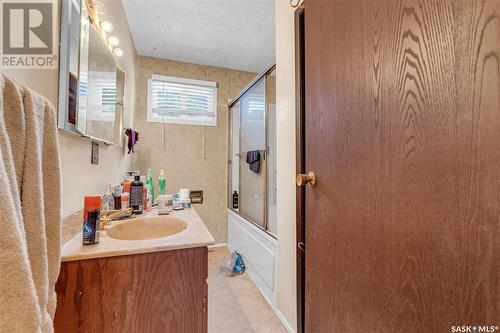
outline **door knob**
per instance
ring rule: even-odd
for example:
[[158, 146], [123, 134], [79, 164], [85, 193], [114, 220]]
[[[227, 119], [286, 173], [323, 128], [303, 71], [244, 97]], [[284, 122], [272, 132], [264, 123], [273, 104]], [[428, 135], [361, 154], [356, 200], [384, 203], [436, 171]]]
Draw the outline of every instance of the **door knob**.
[[296, 182], [297, 186], [304, 186], [307, 184], [309, 184], [314, 187], [316, 184], [316, 177], [315, 175], [312, 171], [306, 174], [297, 174], [296, 178]]

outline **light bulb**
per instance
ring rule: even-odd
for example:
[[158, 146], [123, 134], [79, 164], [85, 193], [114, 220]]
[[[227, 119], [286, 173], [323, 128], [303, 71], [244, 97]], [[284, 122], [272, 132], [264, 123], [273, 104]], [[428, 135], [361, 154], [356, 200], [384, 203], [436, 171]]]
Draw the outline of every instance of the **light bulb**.
[[123, 50], [120, 48], [116, 48], [112, 50], [114, 51], [112, 52], [116, 55], [115, 56], [119, 57], [123, 56]]
[[108, 42], [110, 46], [114, 47], [119, 45], [119, 39], [115, 36], [111, 36], [108, 38]]
[[94, 10], [100, 15], [103, 15], [104, 13], [104, 4], [100, 2], [97, 1], [93, 3]]
[[104, 32], [108, 33], [113, 31], [113, 25], [108, 21], [105, 21], [101, 22], [101, 27]]

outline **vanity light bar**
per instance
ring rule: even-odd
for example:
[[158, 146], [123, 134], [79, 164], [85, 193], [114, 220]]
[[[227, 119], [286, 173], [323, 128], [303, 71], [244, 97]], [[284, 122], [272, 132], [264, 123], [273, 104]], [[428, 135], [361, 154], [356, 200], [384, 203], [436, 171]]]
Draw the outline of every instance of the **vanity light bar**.
[[123, 50], [120, 48], [114, 48], [113, 50], [113, 54], [118, 57], [124, 56], [123, 55]]
[[104, 32], [109, 33], [113, 31], [113, 26], [111, 22], [107, 21], [103, 21], [102, 23], [101, 21], [101, 27]]
[[[119, 41], [118, 37], [114, 36], [108, 36], [106, 35], [113, 31], [113, 24], [109, 21], [106, 20], [101, 22], [97, 25], [99, 25], [101, 29], [101, 33], [104, 39], [107, 40], [108, 45], [112, 50], [113, 54], [117, 57], [122, 57], [123, 55], [123, 51], [122, 49], [117, 47], [119, 45]], [[100, 6], [100, 12], [98, 11], [101, 16], [104, 12], [104, 5], [100, 2], [94, 2], [94, 7], [97, 9], [98, 6]]]
[[115, 47], [119, 45], [119, 39], [115, 36], [112, 36], [108, 37], [108, 42], [111, 47]]

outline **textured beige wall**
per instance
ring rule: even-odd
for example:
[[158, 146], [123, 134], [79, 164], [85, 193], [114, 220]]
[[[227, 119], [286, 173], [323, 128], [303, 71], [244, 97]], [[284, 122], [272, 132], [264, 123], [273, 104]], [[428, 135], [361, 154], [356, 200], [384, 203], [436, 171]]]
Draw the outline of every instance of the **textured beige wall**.
[[287, 1], [277, 0], [275, 9], [276, 39], [276, 108], [277, 172], [277, 221], [278, 241], [277, 294], [277, 307], [291, 327], [296, 330], [297, 315], [296, 290], [295, 209], [295, 108], [295, 84], [294, 33], [294, 10]]
[[[117, 182], [122, 171], [131, 168], [132, 160], [130, 156], [125, 153], [123, 147], [100, 145], [100, 160], [98, 165], [90, 164], [91, 152], [91, 140], [59, 130], [59, 137], [61, 161], [62, 183], [62, 215], [66, 216], [73, 212], [82, 208], [84, 195], [104, 192], [107, 182]], [[119, 66], [126, 72], [124, 119], [124, 126], [132, 126], [135, 98], [135, 80], [136, 52], [121, 1], [109, 0], [102, 0], [106, 10], [104, 17], [113, 23], [114, 29], [113, 34], [120, 38], [120, 46], [124, 51], [124, 56], [118, 59]], [[2, 70], [2, 72], [20, 84], [27, 86], [45, 96], [56, 106], [58, 98], [58, 69], [51, 70]]]
[[[227, 239], [227, 173], [228, 117], [227, 102], [251, 81], [255, 73], [243, 72], [220, 68], [185, 63], [150, 57], [139, 56], [137, 60], [136, 102], [135, 123], [136, 129], [140, 134], [134, 158], [134, 168], [143, 172], [148, 168], [153, 168], [155, 181], [161, 168], [165, 168], [166, 172], [167, 193], [175, 193], [182, 187], [204, 191], [204, 204], [196, 205], [196, 209], [218, 243], [225, 243]], [[164, 75], [217, 82], [218, 86], [217, 97], [217, 127], [189, 125], [151, 123], [147, 121], [147, 80], [154, 74]], [[206, 145], [206, 159], [202, 157], [202, 139], [203, 131], [205, 131]]]

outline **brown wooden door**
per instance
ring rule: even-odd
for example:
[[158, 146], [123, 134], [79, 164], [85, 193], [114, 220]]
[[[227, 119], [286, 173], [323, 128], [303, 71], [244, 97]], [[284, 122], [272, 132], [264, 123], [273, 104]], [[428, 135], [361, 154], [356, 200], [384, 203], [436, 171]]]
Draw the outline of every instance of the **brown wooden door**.
[[306, 305], [305, 324], [306, 332], [391, 333], [451, 332], [455, 325], [477, 325], [500, 326], [500, 1], [473, 0], [405, 1], [341, 1], [307, 0], [305, 4], [307, 16], [305, 27], [305, 92], [306, 170], [315, 172], [318, 180], [316, 187], [306, 187]]

